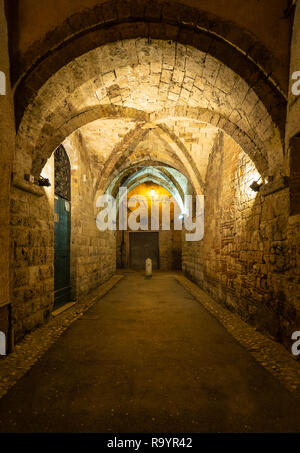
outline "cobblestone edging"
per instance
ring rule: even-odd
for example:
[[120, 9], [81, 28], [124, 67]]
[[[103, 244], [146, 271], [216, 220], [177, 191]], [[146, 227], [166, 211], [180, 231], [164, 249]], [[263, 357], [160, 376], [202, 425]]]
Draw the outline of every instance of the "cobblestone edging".
[[47, 324], [35, 330], [27, 335], [21, 342], [16, 345], [14, 352], [7, 356], [0, 359], [0, 399], [4, 396], [13, 385], [28, 372], [30, 368], [34, 365], [69, 326], [80, 317], [92, 306], [116, 285], [124, 276], [122, 275], [115, 275], [97, 289], [93, 291], [86, 297], [58, 316], [54, 318]]
[[208, 311], [216, 318], [237, 341], [268, 371], [277, 378], [286, 389], [293, 393], [296, 398], [300, 400], [300, 364], [295, 360], [292, 357], [282, 345], [266, 337], [255, 329], [243, 321], [236, 315], [224, 308], [196, 285], [183, 276], [175, 276], [176, 280]]

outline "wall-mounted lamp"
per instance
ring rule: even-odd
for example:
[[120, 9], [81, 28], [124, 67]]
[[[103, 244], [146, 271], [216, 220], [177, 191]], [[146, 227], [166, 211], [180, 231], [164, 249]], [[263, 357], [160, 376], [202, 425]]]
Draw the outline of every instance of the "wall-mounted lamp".
[[151, 189], [150, 194], [151, 197], [155, 197], [156, 193], [154, 189]]
[[250, 188], [255, 192], [259, 192], [260, 188], [261, 188], [262, 184], [258, 184], [258, 183], [259, 182], [255, 181], [251, 184]]

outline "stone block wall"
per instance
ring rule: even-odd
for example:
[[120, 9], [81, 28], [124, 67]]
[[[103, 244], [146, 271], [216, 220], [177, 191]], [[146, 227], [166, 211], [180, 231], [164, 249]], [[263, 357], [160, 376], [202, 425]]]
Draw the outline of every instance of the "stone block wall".
[[214, 298], [238, 314], [246, 321], [288, 346], [292, 332], [299, 329], [300, 315], [300, 306], [297, 296], [299, 292], [299, 271], [296, 264], [299, 259], [299, 219], [289, 217], [289, 189], [285, 188], [264, 196], [259, 192], [251, 191], [250, 186], [254, 180], [260, 182], [258, 174], [252, 162], [239, 146], [231, 144], [226, 135], [221, 134], [209, 161], [205, 194], [205, 231], [203, 240], [199, 242], [183, 242], [183, 270], [187, 276], [196, 282]]
[[[0, 71], [4, 72], [6, 84], [5, 89], [6, 95], [0, 95], [0, 178], [1, 182], [0, 191], [0, 307], [10, 301], [9, 274], [9, 234], [9, 206], [12, 163], [14, 153], [15, 137], [15, 129], [13, 105], [13, 97], [10, 86], [10, 69], [8, 43], [7, 27], [4, 4], [4, 0], [0, 0]], [[3, 93], [3, 86], [0, 92]]]
[[160, 270], [166, 271], [171, 270], [181, 270], [181, 231], [169, 230], [171, 231], [159, 231], [159, 248], [160, 266]]

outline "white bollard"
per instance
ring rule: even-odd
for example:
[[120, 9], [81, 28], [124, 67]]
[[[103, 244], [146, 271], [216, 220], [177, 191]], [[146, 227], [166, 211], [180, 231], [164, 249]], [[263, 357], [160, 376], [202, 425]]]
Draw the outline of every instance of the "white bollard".
[[149, 257], [147, 260], [146, 258], [146, 278], [149, 279], [152, 277], [152, 261]]

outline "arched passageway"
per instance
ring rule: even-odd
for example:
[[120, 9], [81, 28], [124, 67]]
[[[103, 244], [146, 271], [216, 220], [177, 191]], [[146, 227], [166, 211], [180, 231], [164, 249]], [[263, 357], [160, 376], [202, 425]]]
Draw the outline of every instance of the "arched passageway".
[[[4, 70], [10, 68], [8, 95], [1, 103], [4, 120], [0, 132], [11, 131], [0, 140], [2, 153], [0, 164], [5, 188], [2, 203], [7, 234], [3, 234], [3, 295], [0, 304], [0, 327], [10, 338], [11, 349], [31, 331], [47, 322], [68, 306], [79, 304], [119, 272], [142, 269], [147, 256], [152, 258], [154, 272], [182, 272], [211, 298], [267, 337], [290, 349], [292, 332], [299, 331], [300, 314], [297, 296], [299, 289], [299, 102], [291, 83], [299, 63], [298, 40], [299, 4], [279, 0], [261, 24], [252, 18], [267, 12], [266, 2], [249, 1], [242, 5], [232, 0], [232, 9], [203, 0], [201, 8], [186, 1], [111, 1], [61, 2], [50, 18], [44, 4], [35, 11], [41, 22], [30, 35], [28, 10], [19, 2], [1, 1], [1, 21], [5, 51], [0, 57]], [[25, 0], [28, 8], [36, 8], [31, 0]], [[11, 35], [14, 27], [19, 34]]]
[[[66, 61], [39, 86], [25, 108], [19, 122], [16, 143], [16, 175], [27, 173], [36, 177], [52, 165], [50, 157], [55, 149], [63, 143], [68, 153], [74, 156], [71, 172], [74, 197], [70, 268], [73, 298], [79, 297], [106, 279], [113, 271], [115, 264], [113, 247], [117, 244], [113, 232], [106, 231], [106, 246], [95, 224], [97, 213], [96, 201], [101, 194], [110, 193], [114, 196], [121, 184], [134, 188], [138, 183], [155, 182], [183, 200], [186, 194], [205, 196], [205, 236], [201, 242], [182, 245], [182, 269], [216, 298], [238, 312], [245, 319], [277, 338], [283, 340], [285, 326], [293, 324], [294, 312], [290, 310], [279, 316], [277, 309], [282, 297], [287, 297], [285, 283], [292, 275], [285, 264], [273, 263], [288, 223], [288, 208], [280, 213], [270, 211], [269, 204], [278, 203], [285, 207], [286, 191], [277, 192], [278, 185], [284, 190], [287, 161], [284, 150], [281, 124], [273, 114], [267, 100], [259, 93], [257, 84], [249, 83], [248, 78], [223, 57], [219, 60], [212, 50], [174, 40], [138, 37], [105, 43]], [[178, 188], [179, 180], [174, 172], [179, 171], [186, 180], [185, 187]], [[260, 194], [249, 188], [254, 183], [262, 186]], [[272, 96], [281, 96], [279, 87], [272, 86]], [[51, 189], [46, 189], [51, 206]], [[51, 293], [47, 307], [51, 310]], [[276, 302], [270, 305], [270, 295]], [[41, 201], [36, 198], [37, 210]], [[257, 71], [263, 71], [258, 64]]]

